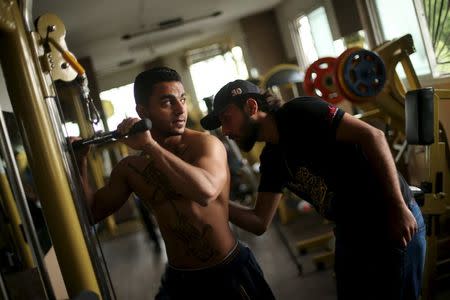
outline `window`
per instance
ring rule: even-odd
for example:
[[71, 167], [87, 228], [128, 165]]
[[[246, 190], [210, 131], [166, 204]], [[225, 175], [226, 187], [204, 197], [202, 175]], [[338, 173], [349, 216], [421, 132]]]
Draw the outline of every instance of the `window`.
[[129, 84], [127, 85], [101, 92], [99, 97], [103, 100], [107, 100], [110, 101], [113, 107], [112, 115], [107, 119], [109, 130], [115, 130], [120, 122], [127, 117], [138, 117], [137, 113], [135, 109], [134, 92], [133, 90], [134, 84]]
[[332, 35], [325, 8], [322, 6], [313, 10], [309, 13], [301, 16], [294, 21], [293, 28], [293, 38], [296, 49], [299, 65], [306, 69], [311, 64], [319, 58], [327, 56], [336, 57], [340, 55], [345, 49], [344, 43], [342, 39], [334, 41]]
[[67, 136], [80, 136], [80, 130], [78, 124], [73, 122], [68, 122], [64, 123], [64, 124]]
[[413, 38], [416, 52], [410, 56], [413, 65], [417, 75], [429, 75], [433, 74], [434, 77], [450, 73], [450, 47], [449, 49], [450, 36], [449, 3], [445, 0], [378, 0], [372, 1], [366, 0], [376, 18], [372, 21], [376, 29], [376, 39], [377, 43], [397, 38], [409, 33]]
[[429, 55], [430, 63], [434, 68], [434, 72], [437, 77], [440, 74], [450, 74], [450, 2], [447, 0], [415, 0], [416, 9], [418, 10], [419, 20], [423, 19], [422, 23], [425, 23], [423, 27], [424, 34], [429, 34], [428, 40], [430, 48], [429, 53], [432, 55]]
[[413, 38], [416, 52], [410, 56], [413, 65], [417, 75], [423, 75], [430, 74], [430, 66], [426, 55], [425, 48], [416, 13], [412, 0], [398, 0], [394, 1], [390, 0], [375, 0], [375, 5], [376, 13], [380, 27], [382, 41], [377, 41], [379, 43], [397, 38], [409, 33]]
[[[107, 117], [107, 121], [109, 130], [115, 130], [120, 122], [127, 117], [138, 117], [136, 110], [135, 112], [134, 95], [133, 88], [134, 84], [129, 84], [118, 88], [114, 88], [100, 93], [100, 97], [104, 111]], [[80, 129], [78, 124], [73, 122], [66, 122], [64, 125], [67, 136], [80, 136]], [[97, 124], [93, 124], [94, 131], [99, 132], [103, 132], [105, 129], [101, 121]]]
[[247, 79], [249, 76], [241, 48], [237, 46], [229, 50], [223, 50], [218, 43], [204, 48], [192, 50], [188, 52], [187, 58], [196, 96], [201, 111], [206, 115], [207, 111], [206, 103], [202, 100], [213, 95], [225, 84], [236, 79]]

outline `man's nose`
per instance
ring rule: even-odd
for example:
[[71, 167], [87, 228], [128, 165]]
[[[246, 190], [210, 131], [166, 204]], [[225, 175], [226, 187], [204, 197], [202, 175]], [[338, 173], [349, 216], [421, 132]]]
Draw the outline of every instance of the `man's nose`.
[[183, 102], [181, 101], [183, 100], [177, 100], [174, 106], [175, 107], [175, 111], [177, 114], [181, 114], [184, 113], [184, 112], [186, 108]]

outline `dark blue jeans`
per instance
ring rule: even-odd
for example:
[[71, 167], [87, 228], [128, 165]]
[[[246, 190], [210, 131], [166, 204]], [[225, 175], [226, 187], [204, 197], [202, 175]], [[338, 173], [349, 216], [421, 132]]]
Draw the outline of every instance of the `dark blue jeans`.
[[[352, 233], [353, 238], [349, 238], [350, 235], [337, 225], [335, 231], [336, 235], [335, 266], [338, 300], [356, 299], [411, 300], [418, 299], [422, 283], [422, 277], [425, 259], [426, 243], [426, 233], [424, 221], [420, 210], [416, 202], [412, 200], [409, 206], [418, 224], [418, 231], [405, 248], [399, 248], [392, 245], [387, 238], [387, 234], [372, 234], [372, 230], [364, 231], [364, 224], [355, 224], [355, 228]], [[383, 228], [379, 228], [381, 233], [385, 232]], [[344, 227], [348, 231], [350, 227]]]
[[165, 273], [162, 278], [160, 290], [154, 299], [158, 300], [176, 299], [217, 300], [248, 300], [252, 299], [263, 300], [276, 299], [264, 278], [263, 273], [250, 249], [239, 243], [234, 251], [227, 257], [226, 261], [214, 267], [198, 270], [180, 270], [168, 266]]

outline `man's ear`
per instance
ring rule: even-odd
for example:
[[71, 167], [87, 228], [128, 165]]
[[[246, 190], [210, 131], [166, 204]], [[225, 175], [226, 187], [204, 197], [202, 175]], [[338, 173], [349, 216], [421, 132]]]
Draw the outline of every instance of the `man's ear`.
[[141, 119], [146, 118], [148, 117], [147, 112], [144, 106], [140, 104], [137, 104], [136, 107], [136, 111], [138, 114], [138, 115]]
[[258, 110], [258, 105], [257, 101], [253, 98], [249, 98], [246, 100], [245, 109], [250, 116], [254, 115]]

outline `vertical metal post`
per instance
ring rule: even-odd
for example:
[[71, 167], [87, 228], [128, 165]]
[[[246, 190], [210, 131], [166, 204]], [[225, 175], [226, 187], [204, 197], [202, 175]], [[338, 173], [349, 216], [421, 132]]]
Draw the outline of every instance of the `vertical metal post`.
[[[90, 152], [88, 156], [88, 164], [91, 171], [96, 188], [98, 189], [104, 186], [105, 183], [102, 172], [102, 163], [98, 153], [94, 153]], [[74, 109], [76, 114], [77, 120], [80, 130], [80, 135], [84, 137], [92, 136], [94, 132], [90, 124], [86, 121], [84, 111], [80, 101], [74, 101]], [[106, 217], [105, 221], [106, 227], [110, 234], [113, 235], [117, 234], [118, 227], [116, 223], [113, 215]]]
[[15, 160], [12, 148], [3, 115], [4, 114], [0, 113], [0, 151], [6, 163], [6, 171], [13, 195], [19, 207], [24, 227], [25, 236], [32, 246], [31, 249], [44, 285], [46, 296], [50, 299], [55, 299], [52, 286], [49, 278], [45, 264], [44, 257], [29, 209], [23, 186], [22, 185], [20, 175]]
[[44, 103], [42, 88], [36, 75], [41, 71], [36, 57], [33, 56], [18, 5], [15, 1], [9, 1], [9, 13], [15, 26], [0, 35], [0, 58], [13, 108], [18, 120], [22, 136], [27, 142], [27, 154], [35, 181], [36, 188], [41, 201], [45, 217], [69, 296], [74, 297], [82, 291], [88, 290], [100, 295], [100, 291], [77, 215], [58, 145], [52, 129], [47, 110]]
[[26, 268], [34, 268], [35, 266], [33, 259], [33, 255], [31, 251], [30, 247], [26, 240], [24, 235], [21, 230], [22, 222], [18, 209], [14, 200], [14, 197], [10, 185], [6, 176], [6, 171], [2, 165], [0, 165], [0, 181], [1, 197], [8, 215], [10, 219], [11, 227], [13, 233], [13, 237], [21, 257], [23, 260]]
[[3, 277], [0, 271], [0, 284], [1, 300], [9, 300], [9, 297], [7, 292], [6, 287], [4, 283]]
[[80, 223], [92, 261], [94, 270], [97, 276], [98, 284], [103, 296], [107, 299], [113, 298], [114, 293], [107, 269], [99, 243], [96, 236], [96, 232], [91, 225], [90, 217], [84, 196], [77, 194], [77, 191], [82, 191], [82, 186], [79, 178], [75, 177], [80, 175], [75, 166], [68, 156], [68, 147], [63, 129], [63, 124], [61, 118], [62, 113], [55, 97], [48, 97], [46, 100], [47, 107], [49, 111], [49, 115], [56, 135], [60, 145], [61, 145], [60, 149], [67, 175], [72, 180], [71, 185], [74, 198], [74, 203], [76, 207]]

